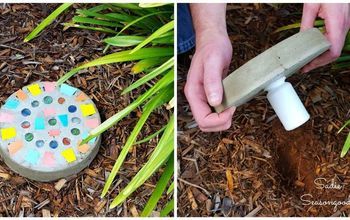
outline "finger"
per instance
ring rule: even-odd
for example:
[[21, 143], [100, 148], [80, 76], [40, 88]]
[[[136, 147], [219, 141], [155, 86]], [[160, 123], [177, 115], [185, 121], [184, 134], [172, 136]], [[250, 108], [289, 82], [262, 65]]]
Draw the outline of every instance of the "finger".
[[224, 68], [222, 78], [223, 79], [228, 75], [229, 71], [229, 67], [225, 67], [227, 68]]
[[201, 131], [206, 132], [217, 132], [227, 130], [231, 127], [231, 121], [229, 121], [224, 125], [211, 128], [201, 128], [200, 127]]
[[315, 59], [304, 67], [303, 66], [302, 72], [305, 73], [310, 71], [318, 67], [326, 65], [336, 60], [340, 55], [345, 41], [347, 30], [342, 24], [340, 19], [333, 19], [326, 18], [325, 21], [326, 31], [325, 36], [330, 43], [331, 45], [330, 49], [326, 52]]
[[314, 22], [316, 18], [320, 8], [320, 4], [311, 4], [305, 3], [303, 7], [303, 12], [302, 17], [301, 26], [300, 30], [303, 31], [311, 28], [314, 27]]
[[213, 53], [206, 61], [204, 64], [204, 88], [208, 101], [211, 106], [216, 106], [220, 105], [222, 101], [223, 93], [222, 79], [224, 68], [223, 61], [221, 56], [215, 56]]
[[207, 100], [203, 86], [203, 82], [201, 80], [201, 75], [203, 70], [203, 66], [199, 60], [198, 59], [197, 61], [195, 57], [194, 58], [191, 63], [190, 69], [187, 77], [187, 81], [185, 87], [185, 95], [189, 103], [193, 116], [198, 124], [200, 125], [207, 126], [206, 124], [203, 124], [203, 121], [206, 116], [212, 113], [211, 109], [207, 102]]
[[234, 108], [230, 108], [219, 114], [217, 113], [212, 113], [211, 110], [206, 101], [203, 100], [203, 97], [194, 98], [190, 97], [189, 101], [192, 112], [195, 119], [198, 125], [201, 129], [211, 129], [213, 128], [222, 126], [226, 124], [227, 122], [232, 120], [232, 117], [234, 112]]
[[330, 52], [331, 51], [328, 51], [326, 52], [315, 59], [308, 64], [304, 66], [301, 70], [302, 73], [306, 73], [311, 71], [312, 70], [325, 65], [329, 63], [332, 58], [331, 58], [332, 56]]
[[194, 57], [192, 62], [190, 68], [187, 78], [187, 82], [185, 86], [185, 94], [188, 101], [190, 105], [193, 116], [201, 129], [203, 130], [207, 129], [209, 131], [215, 131], [227, 129], [230, 125], [235, 108], [230, 108], [219, 114], [215, 113], [212, 113], [211, 109], [207, 102], [207, 98], [204, 90], [203, 83], [201, 80], [201, 71], [203, 70], [203, 66], [199, 60]]
[[232, 117], [236, 108], [232, 107], [220, 113], [212, 113], [207, 115], [203, 118], [202, 123], [198, 123], [201, 128], [212, 129], [210, 128], [221, 127], [228, 123], [229, 121], [231, 124]]
[[204, 118], [205, 123], [199, 124], [199, 128], [203, 131], [207, 132], [220, 131], [229, 129], [231, 125], [232, 121], [232, 117], [236, 108], [232, 107], [228, 109], [227, 109], [223, 112], [219, 114], [218, 113], [214, 113], [207, 115], [208, 116]]
[[328, 40], [331, 44], [331, 46], [329, 50], [330, 51], [330, 55], [332, 59], [331, 61], [333, 61], [339, 57], [343, 48], [346, 36], [348, 29], [346, 26], [346, 20], [347, 19], [342, 16], [338, 17], [329, 17], [325, 19], [325, 23], [326, 31], [325, 35]]

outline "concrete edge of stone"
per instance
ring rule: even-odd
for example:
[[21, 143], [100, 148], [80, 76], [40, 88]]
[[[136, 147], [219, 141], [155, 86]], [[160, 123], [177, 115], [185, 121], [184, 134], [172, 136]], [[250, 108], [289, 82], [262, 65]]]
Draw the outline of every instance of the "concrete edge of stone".
[[90, 165], [90, 164], [96, 156], [99, 150], [101, 142], [101, 134], [96, 140], [94, 144], [94, 146], [90, 154], [80, 162], [74, 165], [63, 170], [61, 170], [50, 172], [44, 172], [30, 169], [26, 167], [20, 165], [16, 163], [12, 160], [10, 158], [2, 157], [5, 163], [10, 169], [14, 171], [18, 174], [29, 179], [42, 182], [49, 182], [57, 180], [62, 178], [66, 178], [70, 176], [78, 173]]

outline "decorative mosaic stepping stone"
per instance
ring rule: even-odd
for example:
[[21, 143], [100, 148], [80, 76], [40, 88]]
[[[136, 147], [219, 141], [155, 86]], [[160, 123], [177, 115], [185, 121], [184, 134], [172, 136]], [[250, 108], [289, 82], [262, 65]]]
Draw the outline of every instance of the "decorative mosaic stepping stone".
[[58, 86], [53, 82], [36, 82], [19, 90], [10, 96], [0, 110], [0, 154], [8, 166], [13, 170], [23, 176], [33, 180], [46, 182], [55, 180], [69, 176], [77, 173], [89, 165], [98, 152], [101, 139], [100, 136], [91, 140], [88, 144], [79, 145], [82, 140], [87, 137], [89, 132], [101, 123], [99, 112], [91, 99], [84, 93], [78, 89], [69, 85], [65, 84]]

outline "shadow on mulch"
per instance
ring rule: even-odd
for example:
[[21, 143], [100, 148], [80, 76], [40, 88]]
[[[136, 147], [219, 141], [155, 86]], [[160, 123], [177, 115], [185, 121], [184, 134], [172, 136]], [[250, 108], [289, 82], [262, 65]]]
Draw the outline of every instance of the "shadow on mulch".
[[[99, 199], [107, 176], [111, 170], [120, 151], [140, 115], [140, 111], [136, 110], [127, 117], [103, 134], [102, 143], [99, 153], [90, 166], [78, 174], [64, 181], [49, 183], [41, 183], [24, 178], [13, 172], [0, 160], [0, 216], [132, 216], [140, 213], [155, 186], [158, 174], [152, 177], [120, 206], [112, 210], [107, 209], [112, 200], [127, 184], [147, 160], [150, 153], [156, 145], [156, 140], [152, 140], [148, 143], [133, 148], [126, 160], [115, 180], [114, 188], [106, 199]], [[37, 38], [28, 43], [22, 43], [23, 39], [39, 22], [56, 8], [58, 4], [0, 4], [0, 101], [2, 105], [7, 97], [22, 87], [38, 80], [45, 81], [56, 81], [65, 73], [80, 63], [94, 59], [103, 55], [104, 44], [100, 42], [104, 34], [96, 32], [77, 29], [69, 29], [63, 32], [60, 24], [72, 18], [74, 10], [67, 11], [62, 15]], [[141, 88], [130, 94], [121, 95], [121, 91], [140, 77], [129, 74], [132, 63], [123, 63], [90, 68], [71, 78], [68, 82], [82, 90], [92, 98], [100, 112], [103, 121], [125, 107], [141, 93], [145, 91]], [[160, 129], [169, 116], [164, 108], [152, 114], [138, 138], [142, 139]], [[170, 198], [162, 198], [158, 207], [163, 207]], [[76, 4], [72, 7], [83, 7], [83, 4]]]
[[[346, 136], [345, 131], [337, 136], [337, 131], [349, 117], [348, 113], [350, 108], [349, 70], [331, 71], [329, 66], [317, 69], [308, 74], [296, 74], [288, 79], [296, 89], [311, 116], [310, 120], [299, 128], [289, 132], [285, 131], [268, 102], [264, 94], [239, 107], [233, 117], [233, 124], [229, 130], [215, 133], [203, 133], [196, 127], [188, 104], [183, 92], [191, 55], [181, 55], [178, 60], [178, 158], [179, 162], [178, 183], [178, 216], [350, 216], [349, 201], [350, 186], [349, 168], [350, 156], [340, 159], [340, 152]], [[302, 4], [229, 4], [227, 11], [227, 22], [229, 34], [233, 46], [232, 71], [260, 53], [293, 33], [291, 32], [272, 34], [278, 27], [300, 20]], [[336, 202], [320, 205], [316, 204], [325, 201]]]

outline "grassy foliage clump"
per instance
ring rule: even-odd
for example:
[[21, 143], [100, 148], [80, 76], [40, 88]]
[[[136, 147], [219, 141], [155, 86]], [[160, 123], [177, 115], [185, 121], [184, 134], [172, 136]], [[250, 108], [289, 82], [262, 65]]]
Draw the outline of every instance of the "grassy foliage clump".
[[[130, 93], [141, 86], [147, 85], [148, 89], [131, 102], [131, 104], [105, 121], [99, 126], [92, 130], [87, 138], [83, 140], [82, 144], [87, 142], [113, 126], [137, 108], [142, 108], [142, 114], [125, 143], [116, 161], [103, 189], [101, 197], [105, 197], [109, 192], [122, 165], [132, 146], [146, 142], [159, 135], [159, 141], [148, 160], [128, 184], [114, 199], [110, 205], [111, 209], [119, 205], [148, 179], [162, 167], [164, 167], [163, 172], [150, 198], [141, 214], [143, 216], [149, 216], [156, 206], [159, 200], [163, 196], [169, 197], [169, 202], [160, 212], [161, 216], [166, 216], [173, 210], [174, 202], [171, 198], [173, 189], [172, 177], [174, 172], [174, 119], [172, 108], [169, 109], [169, 119], [163, 128], [142, 140], [137, 141], [138, 136], [149, 116], [157, 109], [166, 104], [171, 105], [174, 95], [174, 4], [153, 4], [100, 4], [90, 8], [76, 9], [75, 14], [71, 21], [63, 24], [65, 29], [70, 28], [78, 28], [107, 33], [107, 37], [103, 41], [106, 45], [104, 52], [108, 53], [109, 49], [114, 47], [121, 48], [120, 52], [111, 53], [76, 67], [68, 72], [57, 81], [58, 85], [62, 84], [81, 70], [89, 67], [131, 61], [135, 62], [132, 70], [132, 74], [144, 73], [144, 76], [123, 90], [122, 94]], [[64, 3], [36, 27], [24, 40], [26, 42], [38, 36], [43, 29], [72, 4]]]

